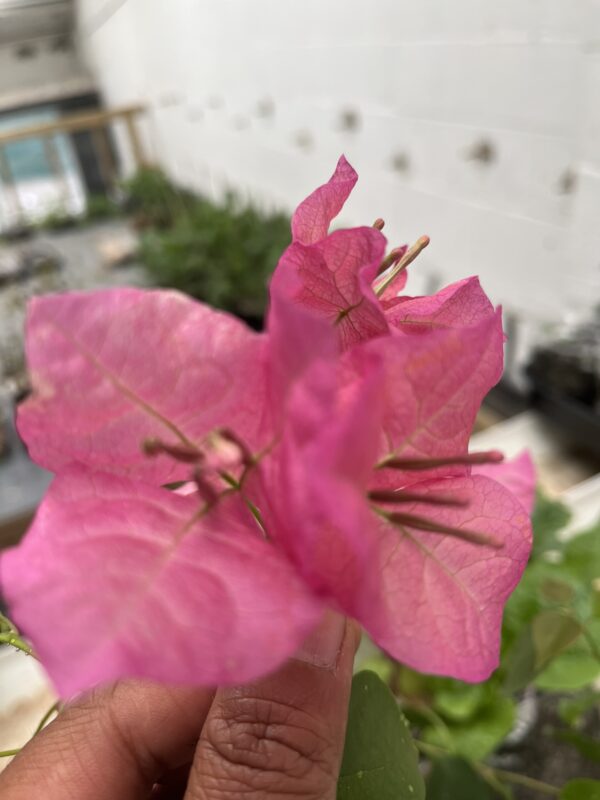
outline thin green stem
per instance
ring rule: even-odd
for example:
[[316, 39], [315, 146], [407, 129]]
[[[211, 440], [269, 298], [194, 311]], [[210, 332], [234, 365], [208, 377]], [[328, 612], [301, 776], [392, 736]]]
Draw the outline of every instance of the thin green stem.
[[502, 781], [526, 787], [543, 794], [559, 797], [560, 792], [559, 788], [545, 782], [520, 774], [496, 768], [488, 767], [484, 765], [480, 765], [480, 771], [490, 773]]
[[255, 460], [244, 472], [239, 481], [227, 471], [221, 471], [219, 474], [224, 481], [236, 491], [239, 491], [243, 500], [257, 523], [263, 535], [268, 539], [264, 522], [260, 511], [256, 505], [248, 498], [243, 494], [243, 486], [244, 480], [248, 472], [258, 461]]
[[[524, 775], [500, 769], [483, 764], [480, 762], [471, 762], [476, 770], [486, 779], [491, 776], [505, 782], [523, 786], [543, 794], [554, 796], [559, 796], [560, 789], [552, 785]], [[424, 754], [430, 757], [450, 755], [450, 751], [446, 750], [445, 748], [415, 739], [414, 741], [418, 749]]]
[[12, 633], [17, 634], [18, 632], [16, 628], [9, 618], [4, 615], [5, 614], [0, 613], [0, 633]]
[[11, 646], [24, 653], [37, 659], [37, 657], [31, 647], [18, 635], [14, 632], [9, 632], [0, 634], [0, 644], [6, 644]]
[[11, 757], [16, 755], [20, 752], [22, 748], [15, 748], [15, 749], [0, 751], [0, 758], [4, 758]]
[[46, 712], [40, 721], [35, 731], [34, 735], [38, 733], [43, 729], [50, 719], [54, 713], [58, 713], [60, 709], [60, 702], [56, 701]]

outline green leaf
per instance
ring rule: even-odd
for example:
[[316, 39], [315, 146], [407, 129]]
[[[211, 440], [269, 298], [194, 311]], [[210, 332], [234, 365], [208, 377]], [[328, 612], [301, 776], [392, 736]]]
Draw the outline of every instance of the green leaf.
[[532, 520], [534, 534], [533, 541], [533, 551], [532, 558], [536, 558], [544, 552], [562, 547], [556, 535], [569, 522], [571, 515], [570, 511], [564, 504], [551, 499], [538, 489]]
[[504, 689], [510, 694], [514, 694], [527, 686], [535, 678], [535, 651], [532, 634], [531, 626], [527, 626], [518, 638], [508, 656], [505, 663], [505, 672]]
[[592, 583], [591, 606], [591, 612], [594, 618], [600, 619], [600, 578], [595, 578]]
[[544, 599], [550, 602], [562, 604], [567, 604], [573, 601], [576, 593], [573, 587], [568, 583], [564, 581], [549, 577], [542, 581], [540, 589]]
[[583, 689], [593, 684], [600, 675], [600, 665], [593, 655], [578, 647], [564, 653], [558, 657], [544, 670], [534, 680], [535, 685], [540, 689], [553, 692], [576, 691]]
[[374, 673], [388, 686], [394, 671], [394, 665], [392, 661], [383, 655], [366, 658], [361, 665], [361, 670], [367, 670]]
[[473, 768], [467, 761], [459, 757], [450, 757], [435, 760], [427, 782], [427, 800], [478, 800], [493, 800], [496, 795], [485, 781]]
[[515, 713], [515, 706], [511, 699], [497, 692], [491, 697], [489, 702], [473, 717], [461, 724], [448, 724], [443, 731], [433, 726], [426, 729], [423, 734], [423, 738], [429, 743], [446, 748], [450, 740], [454, 755], [461, 755], [474, 760], [482, 760], [489, 755], [508, 734], [512, 729]]
[[598, 524], [586, 532], [577, 535], [568, 541], [565, 546], [564, 553], [563, 568], [569, 572], [577, 579], [591, 585], [595, 579], [600, 577], [600, 522]]
[[563, 721], [569, 725], [574, 726], [580, 723], [582, 718], [588, 710], [600, 706], [600, 693], [592, 690], [588, 690], [576, 696], [562, 698], [559, 703], [558, 710], [559, 715]]
[[576, 779], [566, 784], [563, 788], [559, 796], [559, 800], [600, 800], [600, 781], [585, 779]]
[[554, 659], [577, 641], [581, 635], [583, 628], [575, 618], [562, 612], [553, 610], [544, 610], [536, 615], [529, 626], [524, 629], [515, 644], [507, 660], [506, 669], [505, 689], [511, 693], [522, 689], [536, 678]]
[[435, 710], [452, 721], [463, 722], [475, 715], [489, 697], [486, 684], [466, 684], [456, 681], [450, 686], [437, 692], [434, 699]]
[[539, 613], [532, 623], [532, 637], [535, 653], [535, 670], [539, 671], [544, 668], [558, 655], [563, 652], [578, 639], [584, 629], [581, 625], [573, 616], [556, 611], [549, 610]]
[[572, 745], [586, 758], [596, 763], [600, 763], [600, 742], [573, 730], [564, 730], [556, 732], [556, 738]]
[[396, 700], [386, 685], [373, 672], [361, 671], [353, 679], [345, 746], [337, 793], [337, 800], [425, 800], [424, 782], [419, 770], [418, 755], [406, 722], [398, 707]]

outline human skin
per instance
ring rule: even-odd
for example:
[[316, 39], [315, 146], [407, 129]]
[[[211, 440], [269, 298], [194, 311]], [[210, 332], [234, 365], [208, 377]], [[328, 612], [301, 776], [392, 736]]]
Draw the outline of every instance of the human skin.
[[0, 795], [3, 800], [30, 800], [33, 796], [53, 800], [222, 800], [241, 796], [248, 800], [288, 800], [290, 796], [303, 800], [334, 800], [342, 755], [354, 657], [360, 636], [354, 624], [330, 613], [298, 654], [276, 673], [246, 686], [216, 689], [168, 687], [141, 681], [124, 681], [98, 689], [68, 704], [59, 717], [31, 741], [0, 776]]

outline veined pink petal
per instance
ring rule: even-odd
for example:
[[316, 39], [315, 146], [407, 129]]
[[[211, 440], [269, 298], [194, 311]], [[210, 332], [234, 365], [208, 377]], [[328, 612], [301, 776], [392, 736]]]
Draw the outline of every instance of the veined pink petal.
[[337, 328], [342, 347], [347, 347], [359, 341], [388, 333], [389, 329], [379, 302], [372, 289], [371, 285], [385, 252], [385, 239], [379, 231], [373, 228], [361, 227], [334, 232], [316, 245], [307, 246], [294, 242], [283, 254], [272, 280], [271, 296], [284, 295], [326, 319]]
[[163, 483], [188, 477], [190, 468], [162, 455], [151, 459], [142, 454], [141, 445], [147, 437], [156, 437], [176, 445], [196, 444], [217, 425], [228, 425], [252, 447], [257, 446], [260, 413], [266, 394], [263, 358], [264, 339], [231, 316], [219, 313], [176, 292], [117, 289], [97, 292], [54, 295], [33, 299], [29, 309], [27, 327], [27, 357], [34, 393], [18, 410], [18, 427], [34, 461], [55, 472], [74, 461], [121, 474], [134, 475], [150, 482]]
[[330, 223], [339, 213], [352, 190], [358, 178], [357, 174], [342, 154], [339, 160], [335, 170], [329, 181], [312, 192], [297, 208], [292, 218], [292, 240], [305, 244], [311, 244], [319, 241], [327, 235]]
[[252, 496], [259, 505], [269, 533], [286, 551], [312, 589], [348, 614], [352, 614], [360, 593], [366, 591], [365, 576], [372, 575], [369, 565], [376, 557], [377, 537], [369, 527], [369, 512], [362, 492], [376, 458], [382, 398], [380, 365], [375, 359], [364, 373], [360, 384], [350, 396], [338, 391], [338, 377], [331, 365], [324, 362], [316, 364], [294, 388], [283, 435], [277, 445], [247, 482]]
[[[392, 455], [405, 458], [423, 458], [448, 457], [465, 453], [477, 412], [484, 397], [501, 376], [503, 363], [503, 339], [500, 311], [471, 327], [434, 331], [423, 337], [384, 337], [375, 339], [347, 352], [344, 357], [348, 382], [352, 381], [353, 370], [360, 374], [362, 362], [378, 354], [385, 362], [385, 405], [381, 451], [382, 458]], [[381, 469], [376, 472], [378, 485], [397, 487], [442, 474], [452, 474], [452, 469], [446, 468], [431, 472], [404, 472], [394, 469]], [[464, 473], [465, 468], [456, 468], [453, 472]]]
[[72, 468], [55, 479], [22, 545], [4, 555], [0, 564], [2, 589], [10, 605], [12, 617], [32, 641], [61, 696], [67, 696], [100, 682], [138, 676], [174, 684], [207, 685], [249, 681], [275, 668], [294, 652], [319, 618], [321, 606], [306, 589], [288, 560], [262, 537], [246, 512], [249, 527], [243, 527], [239, 496], [219, 503], [214, 511], [200, 518], [198, 500], [117, 476]]
[[294, 287], [299, 287], [299, 279], [295, 272], [289, 271], [279, 284], [279, 289], [272, 289], [270, 296], [270, 306], [267, 321], [268, 337], [267, 354], [270, 407], [273, 418], [268, 421], [272, 429], [279, 430], [289, 394], [295, 384], [314, 362], [323, 358], [333, 363], [341, 350], [337, 334], [330, 321], [293, 301]]
[[498, 482], [510, 491], [520, 500], [528, 514], [532, 514], [535, 501], [536, 477], [536, 469], [529, 451], [525, 450], [516, 457], [497, 464], [478, 465], [472, 468], [472, 474], [484, 475]]
[[531, 549], [531, 528], [528, 516], [520, 502], [498, 483], [482, 475], [429, 481], [411, 488], [425, 494], [456, 494], [471, 500], [467, 508], [429, 506], [425, 504], [403, 505], [401, 511], [436, 520], [447, 525], [491, 535], [502, 543], [501, 549], [472, 544], [447, 535], [429, 533], [406, 526], [393, 525], [375, 517], [381, 537], [379, 564], [381, 587], [379, 604], [365, 608], [359, 619], [377, 643], [398, 660], [417, 670], [450, 676], [467, 681], [484, 681], [498, 665], [501, 623], [504, 604], [521, 577]]
[[390, 326], [408, 334], [423, 333], [442, 328], [451, 328], [472, 326], [494, 315], [494, 308], [481, 288], [478, 277], [472, 277], [452, 284], [431, 296], [417, 297], [401, 297], [389, 300], [384, 304], [386, 318]]

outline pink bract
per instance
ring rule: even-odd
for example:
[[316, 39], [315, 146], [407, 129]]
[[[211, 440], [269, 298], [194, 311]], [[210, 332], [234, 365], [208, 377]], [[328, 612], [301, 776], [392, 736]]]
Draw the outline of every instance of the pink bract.
[[189, 468], [161, 454], [151, 460], [142, 453], [143, 440], [158, 437], [176, 445], [198, 445], [206, 434], [220, 425], [233, 426], [252, 448], [257, 446], [262, 419], [255, 409], [263, 407], [266, 390], [264, 370], [264, 339], [232, 316], [215, 311], [176, 292], [118, 289], [104, 291], [45, 296], [31, 301], [27, 319], [27, 360], [34, 394], [18, 410], [18, 428], [34, 461], [55, 472], [75, 462], [99, 469], [135, 476], [159, 485], [188, 477]]
[[378, 229], [361, 227], [329, 232], [329, 225], [342, 208], [357, 180], [357, 175], [342, 155], [330, 180], [314, 192], [298, 206], [292, 221], [293, 242], [282, 255], [271, 282], [271, 296], [284, 295], [333, 323], [337, 328], [341, 346], [347, 348], [362, 341], [394, 332], [411, 335], [441, 328], [470, 326], [494, 314], [493, 306], [481, 288], [477, 278], [470, 278], [451, 285], [430, 297], [399, 297], [398, 293], [404, 288], [407, 278], [407, 270], [401, 271], [378, 298], [374, 291], [373, 283], [384, 259], [386, 240]]
[[308, 245], [318, 242], [326, 237], [331, 223], [341, 210], [358, 179], [358, 175], [342, 154], [338, 161], [335, 171], [327, 183], [319, 187], [306, 198], [298, 207], [293, 215], [291, 224], [293, 241]]
[[533, 513], [535, 503], [536, 481], [536, 469], [529, 451], [524, 451], [516, 457], [498, 464], [479, 465], [472, 470], [477, 474], [484, 475], [493, 479], [509, 490], [514, 496], [518, 498], [529, 515]]
[[[308, 582], [335, 607], [359, 620], [374, 640], [398, 660], [423, 671], [447, 674], [469, 681], [484, 680], [498, 664], [502, 607], [521, 576], [531, 549], [531, 526], [521, 503], [500, 484], [483, 476], [469, 475], [469, 467], [449, 467], [415, 472], [377, 468], [391, 452], [413, 458], [465, 453], [476, 407], [500, 373], [502, 334], [498, 318], [463, 331], [445, 330], [432, 335], [432, 341], [397, 338], [378, 339], [347, 352], [337, 370], [326, 363], [317, 364], [295, 388], [282, 442], [261, 467], [266, 473], [260, 505], [271, 527]], [[367, 497], [369, 490], [393, 489], [399, 498], [409, 489], [412, 497], [389, 509], [406, 515], [404, 521], [390, 523]], [[443, 535], [411, 526], [410, 517], [455, 530], [457, 535]], [[433, 505], [427, 501], [429, 496], [462, 500], [463, 506]], [[461, 539], [460, 534], [484, 533], [492, 542], [484, 544]], [[455, 382], [444, 383], [442, 373], [449, 362], [456, 368]], [[440, 387], [435, 398], [425, 387]], [[457, 388], [465, 383], [465, 396]]]
[[[16, 622], [30, 638], [63, 696], [102, 681], [135, 675], [184, 685], [248, 681], [273, 669], [291, 656], [328, 606], [358, 619], [385, 650], [413, 668], [474, 681], [484, 679], [497, 664], [503, 604], [521, 576], [532, 544], [527, 509], [532, 488], [529, 466], [470, 469], [466, 457], [473, 424], [482, 399], [502, 375], [502, 321], [474, 277], [457, 283], [430, 297], [397, 297], [404, 273], [379, 298], [372, 288], [385, 252], [385, 238], [375, 227], [328, 231], [357, 180], [356, 173], [342, 156], [331, 179], [300, 204], [292, 220], [293, 242], [282, 256], [271, 284], [267, 334], [255, 334], [239, 321], [174, 292], [127, 289], [49, 296], [32, 302], [28, 317], [26, 349], [34, 393], [19, 410], [18, 427], [34, 461], [58, 473], [23, 543], [0, 559], [0, 581]], [[184, 481], [176, 492], [161, 487]]]
[[130, 676], [141, 676], [170, 683], [211, 685], [217, 683], [250, 680], [275, 668], [296, 649], [320, 617], [321, 607], [288, 561], [262, 539], [238, 497], [229, 498], [208, 515], [200, 516], [197, 497], [186, 497], [122, 477], [71, 467], [55, 479], [22, 546], [2, 557], [3, 585], [15, 619], [30, 631], [41, 659], [63, 697], [100, 682]]

